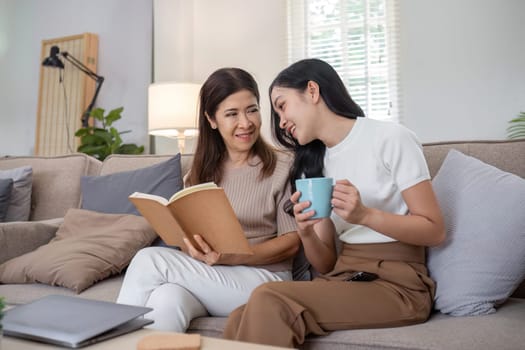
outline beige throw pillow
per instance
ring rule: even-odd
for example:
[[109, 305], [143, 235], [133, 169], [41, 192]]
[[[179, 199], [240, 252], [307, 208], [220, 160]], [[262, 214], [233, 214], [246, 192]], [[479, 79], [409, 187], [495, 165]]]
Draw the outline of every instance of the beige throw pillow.
[[134, 255], [138, 250], [149, 245], [156, 238], [156, 234], [143, 217], [126, 214], [107, 214], [81, 209], [70, 209], [66, 214], [63, 224], [59, 228], [55, 238], [48, 243], [31, 252], [12, 259], [0, 265], [0, 283], [41, 283], [66, 287], [79, 293], [93, 284], [110, 276], [119, 273], [127, 266]]

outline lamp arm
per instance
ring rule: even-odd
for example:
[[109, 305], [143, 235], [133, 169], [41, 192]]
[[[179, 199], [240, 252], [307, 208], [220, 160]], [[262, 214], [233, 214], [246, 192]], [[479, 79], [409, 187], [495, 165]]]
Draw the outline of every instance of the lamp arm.
[[97, 81], [101, 79], [103, 80], [103, 77], [100, 76], [95, 73], [81, 62], [67, 52], [59, 52], [62, 56], [76, 67], [86, 74], [94, 80]]
[[66, 52], [60, 52], [61, 55], [73, 65], [94, 80], [96, 84], [95, 92], [93, 97], [87, 108], [83, 114], [81, 120], [82, 127], [88, 127], [89, 123], [88, 123], [90, 115], [98, 95], [101, 87], [104, 81], [103, 77], [98, 75], [73, 56]]
[[95, 92], [91, 101], [83, 115], [81, 121], [82, 127], [88, 127], [88, 123], [90, 115], [103, 82], [104, 82], [104, 78], [100, 76], [99, 75], [96, 81], [96, 87]]

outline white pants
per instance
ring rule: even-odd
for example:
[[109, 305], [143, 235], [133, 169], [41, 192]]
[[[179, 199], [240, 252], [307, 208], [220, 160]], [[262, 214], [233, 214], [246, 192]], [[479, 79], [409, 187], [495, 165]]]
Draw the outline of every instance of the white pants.
[[287, 272], [274, 273], [264, 269], [247, 266], [209, 266], [191, 257], [183, 252], [171, 248], [159, 247], [149, 247], [139, 251], [132, 260], [126, 273], [117, 301], [118, 303], [152, 307], [154, 310], [144, 316], [155, 321], [149, 328], [166, 331], [185, 332], [192, 319], [202, 316], [226, 316], [237, 307], [246, 303], [253, 289], [265, 282], [287, 280], [291, 279], [291, 273]]

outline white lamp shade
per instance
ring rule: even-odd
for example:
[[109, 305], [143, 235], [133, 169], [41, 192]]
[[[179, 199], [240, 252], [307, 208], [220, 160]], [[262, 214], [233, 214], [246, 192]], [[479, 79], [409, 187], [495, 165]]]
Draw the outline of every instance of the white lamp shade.
[[166, 135], [177, 136], [179, 132], [190, 129], [197, 129], [198, 100], [201, 84], [185, 83], [167, 83], [154, 83], [149, 86], [148, 97], [148, 129], [150, 134], [157, 135]]

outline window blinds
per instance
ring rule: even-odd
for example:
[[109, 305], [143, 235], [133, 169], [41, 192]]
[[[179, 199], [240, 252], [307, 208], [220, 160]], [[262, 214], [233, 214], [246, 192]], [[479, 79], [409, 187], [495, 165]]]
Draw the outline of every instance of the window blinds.
[[304, 58], [319, 58], [331, 64], [341, 77], [352, 97], [362, 108], [367, 116], [372, 118], [399, 121], [400, 113], [398, 98], [398, 46], [397, 31], [398, 8], [397, 0], [287, 0], [288, 18], [288, 58], [289, 64]]

